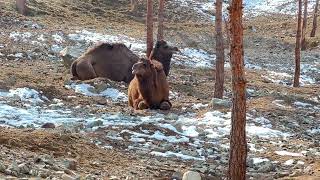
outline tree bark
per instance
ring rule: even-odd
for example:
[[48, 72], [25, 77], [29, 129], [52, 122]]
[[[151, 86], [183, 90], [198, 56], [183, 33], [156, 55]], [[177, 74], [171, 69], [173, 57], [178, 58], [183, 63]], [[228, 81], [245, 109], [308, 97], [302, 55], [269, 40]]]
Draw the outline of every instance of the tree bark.
[[315, 8], [314, 9], [313, 20], [313, 24], [311, 32], [310, 37], [315, 37], [315, 35], [317, 27], [317, 22], [318, 12], [319, 4], [319, 0], [316, 0]]
[[26, 15], [27, 11], [26, 0], [16, 0], [16, 7], [19, 13], [23, 15]]
[[163, 23], [164, 19], [164, 0], [159, 0], [159, 4], [158, 17], [158, 30], [157, 39], [158, 41], [163, 40], [163, 31], [164, 27]]
[[222, 6], [223, 0], [216, 0], [216, 11], [215, 20], [216, 40], [216, 63], [215, 84], [214, 97], [222, 99], [223, 98], [224, 82], [224, 42], [222, 28]]
[[306, 50], [306, 38], [305, 40], [306, 36], [307, 20], [308, 13], [307, 10], [308, 4], [308, 0], [304, 0], [304, 14], [303, 18], [302, 31], [301, 47], [301, 50]]
[[298, 20], [297, 25], [296, 42], [295, 53], [295, 71], [293, 87], [297, 87], [299, 86], [300, 72], [300, 67], [301, 49], [301, 24], [302, 6], [302, 0], [298, 0], [298, 11], [297, 15]]
[[146, 21], [147, 31], [147, 50], [146, 54], [149, 59], [149, 57], [153, 48], [153, 4], [152, 0], [147, 0], [147, 17]]
[[231, 5], [229, 10], [230, 18], [230, 47], [230, 58], [232, 70], [232, 79], [233, 101], [231, 121], [232, 121], [230, 145], [229, 169], [228, 174], [228, 179], [233, 180], [246, 180], [246, 168], [247, 148], [246, 133], [245, 129], [246, 125], [246, 98], [245, 94], [246, 84], [244, 69], [243, 44], [243, 33], [242, 16], [243, 0], [232, 0]]

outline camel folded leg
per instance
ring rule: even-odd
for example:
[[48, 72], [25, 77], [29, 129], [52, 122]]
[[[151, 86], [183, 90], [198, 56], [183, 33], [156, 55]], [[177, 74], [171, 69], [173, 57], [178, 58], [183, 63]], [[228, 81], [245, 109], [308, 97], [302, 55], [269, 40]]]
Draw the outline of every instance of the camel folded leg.
[[159, 109], [162, 110], [169, 110], [172, 106], [171, 102], [169, 100], [165, 100], [161, 102], [160, 105]]

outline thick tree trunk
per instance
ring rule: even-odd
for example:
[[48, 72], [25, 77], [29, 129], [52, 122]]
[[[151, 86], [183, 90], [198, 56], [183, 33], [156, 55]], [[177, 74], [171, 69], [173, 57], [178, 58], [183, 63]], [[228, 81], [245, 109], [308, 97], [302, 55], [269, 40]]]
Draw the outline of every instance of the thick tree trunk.
[[163, 31], [164, 27], [163, 23], [164, 19], [164, 0], [159, 0], [159, 4], [158, 17], [158, 31], [157, 38], [158, 42], [159, 40], [163, 40]]
[[146, 21], [147, 31], [147, 50], [146, 54], [149, 59], [149, 57], [153, 48], [153, 4], [152, 0], [147, 0], [147, 17]]
[[215, 84], [214, 97], [222, 99], [223, 98], [224, 82], [224, 47], [222, 27], [222, 4], [223, 0], [216, 0], [216, 12], [215, 19], [216, 39], [216, 67], [215, 80]]
[[302, 6], [302, 0], [298, 0], [298, 14], [297, 12], [298, 18], [297, 28], [296, 39], [295, 56], [295, 70], [294, 81], [293, 85], [294, 87], [298, 87], [299, 86], [300, 72], [300, 67], [301, 49], [301, 24]]
[[26, 15], [27, 11], [26, 2], [26, 0], [16, 0], [16, 7], [19, 13], [23, 15]]
[[230, 8], [230, 39], [231, 37], [230, 46], [230, 58], [232, 70], [232, 82], [233, 98], [232, 115], [231, 120], [232, 122], [230, 144], [229, 171], [228, 178], [232, 180], [246, 180], [246, 166], [247, 150], [246, 133], [245, 129], [246, 125], [246, 98], [245, 94], [246, 82], [244, 70], [243, 43], [243, 33], [242, 16], [243, 0], [232, 0]]
[[311, 32], [310, 37], [315, 37], [315, 35], [317, 27], [317, 22], [318, 12], [319, 4], [319, 0], [316, 0], [315, 8], [314, 9], [313, 20], [313, 24]]
[[301, 47], [301, 50], [306, 50], [306, 38], [305, 40], [306, 36], [307, 20], [308, 13], [307, 10], [308, 4], [308, 0], [304, 0], [304, 14], [303, 18], [302, 31]]

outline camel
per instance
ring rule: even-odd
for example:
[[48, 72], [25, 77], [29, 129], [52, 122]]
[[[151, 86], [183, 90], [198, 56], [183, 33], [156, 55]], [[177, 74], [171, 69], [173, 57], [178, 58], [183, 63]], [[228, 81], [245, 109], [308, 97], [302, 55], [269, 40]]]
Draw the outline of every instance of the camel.
[[154, 109], [169, 110], [172, 105], [169, 100], [169, 85], [164, 72], [163, 66], [160, 62], [153, 60], [142, 59], [133, 65], [132, 69], [132, 73], [135, 75], [133, 80], [130, 82], [128, 90], [128, 104], [136, 110], [149, 109], [147, 108]]
[[[100, 43], [88, 50], [76, 60], [72, 63], [71, 68], [72, 79], [86, 80], [93, 79], [98, 77], [102, 77], [107, 78], [114, 81], [123, 81], [129, 83], [134, 77], [131, 71], [132, 65], [139, 61], [139, 57], [132, 52], [131, 50], [121, 43], [116, 43], [112, 44], [108, 43]], [[167, 45], [166, 41], [156, 42], [156, 44], [151, 55], [153, 59], [158, 61], [164, 64], [164, 68], [167, 76], [169, 71], [170, 67], [171, 58], [173, 53], [178, 50], [176, 47], [172, 47]]]

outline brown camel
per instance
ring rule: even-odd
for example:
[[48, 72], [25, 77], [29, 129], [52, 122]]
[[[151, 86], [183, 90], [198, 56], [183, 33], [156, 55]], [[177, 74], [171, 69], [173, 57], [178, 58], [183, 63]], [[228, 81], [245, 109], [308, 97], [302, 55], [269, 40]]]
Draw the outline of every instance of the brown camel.
[[150, 59], [155, 60], [156, 60], [162, 63], [164, 68], [164, 71], [167, 77], [169, 75], [171, 59], [173, 54], [174, 53], [178, 51], [179, 51], [177, 47], [173, 47], [168, 45], [166, 41], [162, 40], [158, 41], [157, 42], [154, 48], [152, 52], [151, 51]]
[[133, 65], [132, 69], [132, 73], [135, 75], [133, 80], [129, 83], [128, 94], [129, 99], [128, 104], [135, 109], [140, 110], [149, 108], [154, 109], [169, 110], [172, 106], [169, 100], [169, 85], [161, 63], [157, 61], [152, 60], [152, 61], [146, 59], [142, 59]]
[[[134, 76], [131, 72], [133, 64], [139, 61], [139, 57], [123, 44], [119, 43], [109, 44], [111, 43], [100, 43], [86, 52], [76, 60], [72, 63], [71, 68], [72, 79], [86, 80], [93, 79], [97, 77], [104, 77], [114, 81], [123, 81], [128, 83], [132, 80]], [[170, 67], [170, 63], [172, 55], [177, 49], [176, 47], [172, 47], [168, 46], [166, 42], [162, 41], [161, 42], [157, 42], [152, 54], [152, 58], [159, 61], [164, 64], [165, 70], [169, 71]]]

